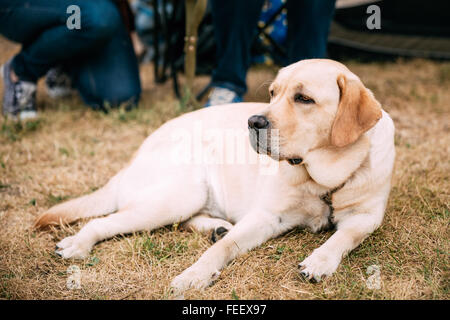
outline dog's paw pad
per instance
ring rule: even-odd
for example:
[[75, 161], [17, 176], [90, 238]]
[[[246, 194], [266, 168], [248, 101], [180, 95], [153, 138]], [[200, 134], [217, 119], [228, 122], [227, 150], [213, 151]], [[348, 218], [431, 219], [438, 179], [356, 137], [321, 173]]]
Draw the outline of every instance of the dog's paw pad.
[[214, 243], [221, 239], [227, 234], [229, 230], [227, 228], [223, 227], [218, 227], [212, 231], [211, 238], [211, 242]]

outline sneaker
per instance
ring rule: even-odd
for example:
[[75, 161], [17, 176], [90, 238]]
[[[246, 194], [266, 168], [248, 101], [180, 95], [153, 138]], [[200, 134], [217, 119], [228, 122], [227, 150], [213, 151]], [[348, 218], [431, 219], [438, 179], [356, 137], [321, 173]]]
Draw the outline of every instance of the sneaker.
[[16, 82], [13, 82], [10, 77], [11, 73], [11, 60], [8, 60], [1, 68], [0, 73], [2, 76], [4, 84], [3, 104], [2, 111], [4, 115], [15, 120], [23, 120], [32, 119], [37, 117], [36, 102], [36, 83], [20, 80]]
[[238, 103], [243, 101], [243, 98], [235, 92], [226, 88], [218, 87], [214, 87], [211, 93], [207, 102], [204, 107], [208, 107], [216, 105], [228, 104], [233, 103]]
[[45, 81], [47, 94], [52, 98], [59, 98], [71, 95], [73, 92], [72, 82], [70, 77], [65, 73], [63, 71], [60, 67], [56, 67], [49, 70], [46, 75]]

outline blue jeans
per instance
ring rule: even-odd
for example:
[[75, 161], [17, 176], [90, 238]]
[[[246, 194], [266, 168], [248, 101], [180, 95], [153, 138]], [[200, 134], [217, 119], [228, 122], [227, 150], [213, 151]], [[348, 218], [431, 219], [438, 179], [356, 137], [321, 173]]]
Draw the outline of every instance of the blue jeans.
[[[0, 33], [11, 40], [22, 44], [22, 50], [13, 58], [12, 65], [13, 69], [21, 80], [34, 82], [46, 74], [49, 69], [58, 66], [62, 67], [71, 77], [75, 88], [79, 91], [84, 101], [95, 109], [105, 110], [109, 106], [113, 107], [125, 102], [130, 106], [137, 104], [141, 91], [138, 64], [129, 35], [122, 21], [119, 11], [111, 0], [0, 0]], [[66, 11], [70, 5], [76, 5], [80, 7], [81, 15], [81, 29], [70, 29], [66, 26], [66, 22], [70, 15]]]
[[[211, 85], [225, 87], [241, 95], [247, 91], [246, 76], [251, 61], [250, 48], [257, 31], [256, 27], [260, 16], [264, 0], [211, 0], [213, 22], [217, 47], [217, 66], [213, 72]], [[288, 64], [304, 59], [317, 58], [324, 58], [326, 53], [328, 34], [335, 7], [335, 0], [287, 0], [287, 17], [288, 21], [287, 44]]]

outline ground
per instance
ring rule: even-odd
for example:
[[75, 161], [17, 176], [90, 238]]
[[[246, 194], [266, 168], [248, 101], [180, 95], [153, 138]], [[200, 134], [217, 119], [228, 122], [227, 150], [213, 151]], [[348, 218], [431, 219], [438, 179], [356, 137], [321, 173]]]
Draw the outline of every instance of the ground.
[[[140, 108], [130, 113], [116, 111], [107, 115], [89, 110], [77, 97], [57, 101], [49, 99], [40, 83], [38, 94], [38, 106], [42, 119], [21, 125], [13, 125], [0, 116], [0, 299], [160, 299], [171, 298], [167, 287], [173, 278], [197, 260], [210, 245], [208, 235], [177, 230], [177, 226], [169, 226], [156, 231], [116, 237], [97, 245], [88, 259], [81, 261], [67, 261], [54, 254], [55, 245], [59, 240], [76, 232], [86, 221], [71, 226], [44, 231], [32, 230], [32, 224], [37, 215], [58, 202], [85, 194], [100, 187], [128, 161], [144, 139], [164, 122], [188, 110], [174, 98], [170, 83], [160, 86], [153, 84], [151, 66], [143, 66], [141, 75], [144, 91]], [[374, 93], [395, 121], [397, 156], [392, 190], [383, 225], [344, 260], [334, 275], [317, 284], [306, 283], [298, 274], [296, 265], [331, 236], [330, 232], [316, 234], [297, 229], [273, 240], [237, 259], [224, 269], [216, 283], [204, 291], [190, 290], [184, 297], [190, 299], [449, 299], [449, 159], [450, 63], [402, 59], [389, 62], [365, 63], [354, 61], [344, 61]], [[275, 74], [274, 69], [254, 68], [249, 75], [250, 88], [246, 101], [266, 101], [268, 84]], [[66, 285], [72, 265], [80, 268], [81, 289], [68, 289]], [[19, 48], [0, 38], [0, 64], [5, 61]], [[375, 288], [366, 280], [378, 274], [368, 268], [374, 265], [380, 276], [380, 289]], [[208, 82], [207, 77], [198, 77], [196, 91]]]

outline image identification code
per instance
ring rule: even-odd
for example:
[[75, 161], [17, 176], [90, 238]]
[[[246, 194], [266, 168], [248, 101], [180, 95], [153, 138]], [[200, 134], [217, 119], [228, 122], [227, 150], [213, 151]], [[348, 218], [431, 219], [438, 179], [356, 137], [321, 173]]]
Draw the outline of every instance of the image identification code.
[[182, 310], [182, 315], [207, 315], [211, 318], [218, 314], [237, 315], [253, 315], [264, 314], [267, 305], [251, 304], [247, 305], [243, 304], [227, 304], [225, 308], [222, 308], [214, 306], [195, 306], [189, 303], [189, 306], [184, 306]]

